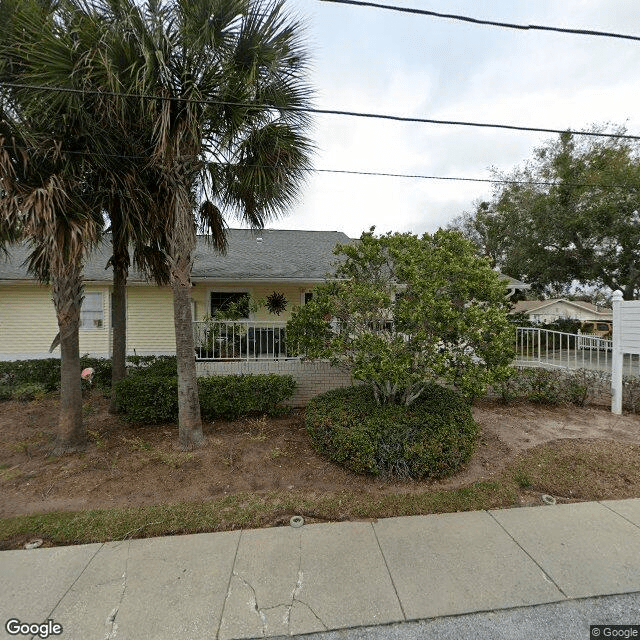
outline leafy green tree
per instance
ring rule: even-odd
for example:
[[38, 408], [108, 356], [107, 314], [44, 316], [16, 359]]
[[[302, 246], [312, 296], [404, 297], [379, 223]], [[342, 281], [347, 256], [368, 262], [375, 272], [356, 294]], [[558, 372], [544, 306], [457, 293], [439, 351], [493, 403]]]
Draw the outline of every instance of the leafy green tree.
[[371, 384], [378, 404], [395, 403], [409, 405], [417, 399], [430, 382], [450, 383], [469, 396], [479, 394], [487, 384], [508, 377], [513, 354], [513, 329], [507, 319], [506, 286], [485, 259], [476, 256], [474, 245], [457, 232], [440, 230], [433, 235], [391, 234], [376, 236], [373, 229], [362, 234], [358, 243], [337, 246], [335, 252], [342, 259], [334, 278], [317, 287], [312, 300], [304, 306], [294, 308], [287, 329], [287, 344], [310, 358], [327, 358], [337, 365], [349, 366], [355, 379]]
[[508, 183], [496, 186], [491, 200], [479, 203], [473, 213], [461, 216], [452, 225], [477, 243], [481, 252], [505, 273], [526, 280], [536, 293], [567, 292], [576, 281], [601, 289], [621, 289], [626, 300], [637, 298], [640, 288], [640, 146], [637, 142], [614, 137], [606, 138], [562, 134], [557, 141], [551, 141], [536, 150], [532, 160], [509, 173], [495, 175]]

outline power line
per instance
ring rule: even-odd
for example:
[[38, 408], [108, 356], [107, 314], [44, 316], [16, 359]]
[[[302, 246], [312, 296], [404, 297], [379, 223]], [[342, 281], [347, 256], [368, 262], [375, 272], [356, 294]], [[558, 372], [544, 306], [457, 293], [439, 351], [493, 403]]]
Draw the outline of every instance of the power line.
[[607, 133], [578, 130], [536, 127], [494, 123], [423, 118], [332, 109], [321, 109], [309, 107], [281, 107], [273, 105], [257, 104], [210, 99], [196, 99], [173, 96], [162, 96], [143, 94], [120, 93], [107, 91], [88, 90], [71, 88], [24, 84], [0, 81], [0, 85], [13, 88], [52, 91], [88, 95], [96, 95], [153, 100], [182, 102], [194, 104], [234, 106], [290, 112], [294, 112], [388, 120], [393, 121], [453, 126], [462, 126], [478, 128], [489, 128], [518, 131], [542, 133], [568, 134], [595, 137], [635, 140], [640, 140], [640, 135]]
[[319, 1], [373, 8], [377, 8], [412, 14], [422, 15], [460, 21], [478, 25], [485, 25], [518, 30], [533, 30], [554, 32], [570, 34], [604, 37], [636, 41], [640, 41], [640, 36], [587, 29], [579, 29], [530, 24], [520, 24], [480, 19], [457, 14], [450, 14], [407, 7], [402, 7], [359, 0], [319, 0]]
[[[634, 185], [610, 183], [577, 183], [546, 181], [498, 179], [455, 176], [443, 176], [374, 171], [302, 167], [301, 170], [308, 172], [377, 177], [385, 177], [409, 179], [441, 181], [486, 183], [491, 184], [547, 186], [567, 186], [585, 188], [620, 189], [635, 189]], [[76, 150], [62, 150], [58, 153], [68, 153], [74, 155], [82, 155], [125, 159], [148, 160], [148, 156], [141, 156], [122, 154], [115, 154]], [[37, 147], [26, 147], [14, 145], [7, 145], [13, 148], [28, 151]], [[244, 168], [260, 168], [270, 167], [274, 165], [243, 165]]]

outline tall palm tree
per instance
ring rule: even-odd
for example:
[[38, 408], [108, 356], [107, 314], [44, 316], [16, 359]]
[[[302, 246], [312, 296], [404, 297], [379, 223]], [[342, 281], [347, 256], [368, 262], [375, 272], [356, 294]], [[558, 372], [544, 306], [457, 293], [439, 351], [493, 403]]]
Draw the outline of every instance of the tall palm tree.
[[103, 225], [101, 193], [96, 179], [99, 175], [92, 157], [93, 145], [85, 127], [85, 99], [81, 96], [20, 87], [32, 83], [38, 85], [51, 73], [72, 75], [87, 62], [83, 47], [78, 46], [78, 33], [66, 30], [58, 12], [60, 5], [34, 0], [4, 0], [0, 5], [0, 21], [3, 25], [0, 41], [0, 175], [3, 187], [0, 193], [0, 216], [5, 227], [13, 230], [13, 236], [29, 242], [32, 249], [28, 263], [30, 271], [43, 282], [50, 283], [58, 325], [61, 351], [61, 400], [57, 443], [53, 451], [58, 453], [81, 448], [86, 444], [86, 430], [83, 425], [78, 332], [83, 294], [82, 271], [85, 258], [98, 241]]
[[29, 112], [33, 104], [30, 97], [24, 100], [16, 94], [13, 107], [8, 108], [4, 99], [0, 108], [0, 172], [3, 187], [0, 193], [0, 216], [13, 237], [28, 241], [32, 249], [29, 259], [29, 270], [43, 282], [50, 283], [59, 331], [61, 351], [61, 399], [57, 440], [53, 453], [82, 449], [86, 442], [86, 432], [83, 427], [79, 343], [78, 333], [82, 300], [82, 271], [84, 259], [99, 237], [102, 218], [86, 182], [85, 162], [81, 156], [67, 154], [59, 150], [56, 137], [46, 137], [52, 132], [43, 130]]
[[306, 55], [301, 40], [301, 27], [283, 11], [283, 3], [254, 0], [150, 0], [141, 7], [132, 0], [111, 0], [107, 6], [118, 15], [119, 30], [125, 34], [130, 65], [110, 65], [111, 50], [106, 49], [106, 69], [111, 74], [107, 85], [123, 94], [117, 111], [126, 115], [132, 94], [139, 95], [138, 120], [143, 113], [152, 149], [148, 169], [159, 178], [158, 205], [162, 212], [162, 234], [173, 293], [179, 392], [179, 438], [183, 450], [199, 446], [203, 439], [197, 391], [191, 309], [191, 271], [198, 224], [213, 237], [214, 245], [221, 249], [225, 244], [225, 215], [232, 213], [257, 229], [293, 202], [309, 164], [312, 145], [305, 134], [309, 123], [305, 110], [312, 92], [305, 81]]
[[[90, 91], [93, 87], [104, 89], [106, 78], [94, 60], [103, 56], [105, 46], [110, 45], [112, 53], [117, 53], [117, 47], [126, 47], [126, 38], [109, 38], [119, 17], [81, 0], [64, 0], [48, 6], [26, 0], [4, 1], [2, 13], [8, 23], [17, 27], [5, 40], [5, 58], [11, 62], [12, 73], [5, 73], [5, 78], [24, 83], [34, 82], [51, 88], [88, 89], [89, 93], [82, 95], [62, 92], [52, 96], [56, 109], [38, 112], [39, 122], [44, 123], [47, 115], [57, 118], [64, 113], [72, 119], [75, 127], [69, 138], [60, 138], [59, 143], [66, 148], [84, 142], [84, 163], [87, 179], [90, 172], [92, 189], [95, 200], [109, 217], [113, 254], [107, 266], [113, 267], [112, 311], [113, 315], [113, 362], [112, 389], [125, 374], [126, 346], [126, 323], [125, 288], [131, 259], [129, 247], [134, 245], [133, 262], [160, 284], [168, 283], [167, 263], [155, 246], [157, 242], [150, 223], [158, 212], [155, 195], [157, 180], [141, 165], [139, 140], [144, 138], [136, 126], [137, 118], [130, 105], [124, 127], [121, 119], [113, 118], [109, 95], [97, 96]], [[32, 92], [27, 96], [39, 105], [48, 95]], [[112, 55], [111, 65], [119, 63], [118, 55]], [[112, 396], [112, 410], [117, 405], [114, 390]], [[142, 188], [138, 185], [142, 179], [148, 181]], [[56, 129], [55, 119], [50, 128]], [[54, 344], [60, 343], [58, 334]]]

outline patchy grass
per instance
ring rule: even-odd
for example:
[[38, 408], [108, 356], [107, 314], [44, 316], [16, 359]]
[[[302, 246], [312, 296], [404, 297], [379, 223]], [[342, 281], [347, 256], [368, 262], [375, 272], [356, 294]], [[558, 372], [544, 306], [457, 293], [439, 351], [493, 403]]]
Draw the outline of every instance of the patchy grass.
[[526, 486], [521, 482], [525, 479], [527, 488], [539, 493], [546, 493], [563, 499], [595, 500], [632, 498], [640, 496], [640, 445], [627, 444], [610, 441], [582, 441], [563, 441], [537, 447], [519, 457], [512, 466], [515, 480], [522, 487]]
[[15, 548], [31, 537], [43, 538], [51, 545], [77, 544], [134, 538], [263, 527], [284, 524], [292, 514], [301, 514], [311, 521], [337, 521], [484, 509], [514, 504], [518, 495], [513, 489], [498, 483], [480, 482], [464, 488], [450, 491], [409, 495], [369, 496], [357, 493], [323, 494], [304, 494], [292, 491], [270, 492], [264, 495], [246, 493], [229, 496], [205, 503], [187, 503], [131, 508], [102, 509], [75, 513], [59, 512], [28, 516], [21, 516], [0, 520], [0, 549]]

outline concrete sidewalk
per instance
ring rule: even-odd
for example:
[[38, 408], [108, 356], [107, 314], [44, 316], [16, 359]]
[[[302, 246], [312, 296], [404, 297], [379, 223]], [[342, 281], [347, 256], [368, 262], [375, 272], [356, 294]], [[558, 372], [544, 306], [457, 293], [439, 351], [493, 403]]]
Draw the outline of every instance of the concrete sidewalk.
[[374, 522], [348, 522], [160, 538], [0, 553], [0, 638], [11, 638], [4, 625], [9, 618], [35, 624], [50, 619], [62, 625], [64, 639], [193, 640], [218, 638], [222, 640], [305, 633], [524, 606], [594, 596], [640, 591], [640, 499], [385, 519]]

